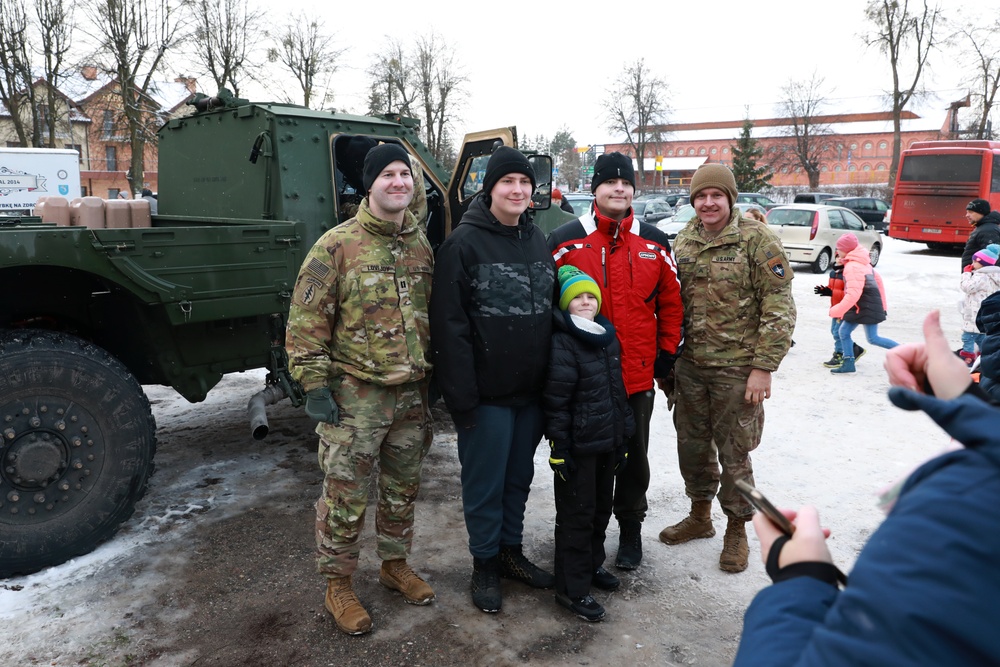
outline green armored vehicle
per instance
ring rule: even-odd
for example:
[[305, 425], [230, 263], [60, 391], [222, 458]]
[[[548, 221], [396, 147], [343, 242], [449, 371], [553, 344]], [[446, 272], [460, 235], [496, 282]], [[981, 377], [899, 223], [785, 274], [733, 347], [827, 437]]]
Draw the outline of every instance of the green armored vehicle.
[[[248, 401], [253, 436], [259, 439], [267, 435], [266, 405], [288, 398], [297, 406], [304, 398], [287, 371], [283, 337], [291, 292], [304, 255], [324, 232], [350, 216], [361, 196], [350, 182], [359, 165], [350, 148], [360, 139], [398, 142], [422, 165], [428, 237], [435, 247], [447, 236], [478, 189], [477, 181], [496, 142], [517, 146], [512, 127], [468, 136], [451, 176], [418, 139], [416, 122], [396, 116], [366, 117], [318, 112], [295, 106], [197, 96], [194, 114], [170, 121], [159, 130], [159, 215], [134, 214], [123, 223], [115, 202], [96, 201], [97, 217], [79, 201], [71, 220], [50, 223], [38, 217], [0, 219], [0, 277], [5, 285], [0, 303], [0, 577], [31, 572], [87, 552], [114, 534], [146, 490], [156, 444], [155, 423], [141, 384], [168, 385], [192, 402], [202, 401], [225, 373], [268, 368], [266, 386]], [[530, 156], [537, 171], [536, 222], [548, 230], [571, 216], [547, 205], [552, 165], [546, 156]]]

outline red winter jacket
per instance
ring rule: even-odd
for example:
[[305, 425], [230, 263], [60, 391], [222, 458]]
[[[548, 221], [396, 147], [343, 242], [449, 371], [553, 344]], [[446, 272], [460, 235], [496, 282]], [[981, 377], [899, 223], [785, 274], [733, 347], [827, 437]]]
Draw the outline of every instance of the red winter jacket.
[[600, 285], [602, 293], [601, 313], [614, 324], [622, 350], [622, 372], [627, 395], [653, 389], [653, 366], [659, 349], [675, 355], [682, 340], [682, 304], [675, 260], [666, 235], [653, 225], [634, 221], [631, 211], [620, 223], [599, 214], [595, 205], [589, 213], [554, 230], [548, 237], [548, 243], [558, 267], [569, 263], [587, 273]]

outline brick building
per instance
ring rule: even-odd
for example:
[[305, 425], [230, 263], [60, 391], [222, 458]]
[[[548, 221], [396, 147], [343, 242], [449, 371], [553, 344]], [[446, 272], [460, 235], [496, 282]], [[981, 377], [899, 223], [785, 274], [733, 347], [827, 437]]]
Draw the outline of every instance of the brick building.
[[[122, 101], [115, 81], [92, 66], [86, 66], [61, 81], [58, 98], [65, 103], [57, 111], [57, 148], [76, 148], [80, 154], [82, 194], [113, 198], [130, 191], [127, 174], [131, 161], [131, 148], [122, 110]], [[148, 139], [145, 148], [143, 186], [155, 192], [158, 188], [157, 157], [155, 130], [166, 120], [185, 113], [185, 104], [195, 92], [195, 79], [180, 77], [171, 82], [152, 82], [147, 103], [152, 110], [147, 123]], [[9, 146], [20, 146], [8, 111], [0, 104], [0, 138]], [[46, 83], [40, 79], [35, 86], [44, 90]], [[52, 112], [46, 108], [43, 113]]]
[[[664, 137], [661, 142], [648, 145], [644, 159], [645, 181], [638, 189], [647, 191], [687, 187], [695, 168], [707, 162], [722, 162], [732, 167], [732, 149], [740, 134], [748, 113], [754, 125], [752, 134], [765, 152], [759, 163], [769, 164], [775, 173], [771, 181], [773, 187], [808, 188], [808, 178], [801, 166], [790, 162], [787, 149], [793, 144], [789, 119], [781, 116], [772, 104], [747, 107], [726, 107], [684, 110], [677, 113], [678, 120], [655, 128]], [[878, 98], [852, 98], [830, 101], [824, 113], [811, 119], [814, 126], [822, 126], [825, 132], [813, 139], [821, 150], [820, 186], [886, 185], [892, 156], [893, 123], [891, 110], [884, 110], [885, 100]], [[936, 93], [912, 101], [901, 118], [901, 144], [904, 149], [917, 141], [955, 139], [959, 126], [959, 109], [970, 106], [965, 91], [952, 90]], [[607, 144], [605, 152], [618, 151], [634, 156], [629, 144]], [[656, 169], [658, 158], [662, 169]]]

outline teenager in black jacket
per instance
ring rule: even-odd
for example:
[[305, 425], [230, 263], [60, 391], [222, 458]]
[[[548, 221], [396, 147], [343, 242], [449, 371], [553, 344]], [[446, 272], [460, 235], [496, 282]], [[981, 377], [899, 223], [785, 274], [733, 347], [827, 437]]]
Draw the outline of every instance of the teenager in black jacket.
[[627, 463], [626, 439], [635, 432], [635, 420], [628, 404], [621, 371], [621, 350], [612, 322], [600, 315], [601, 291], [596, 282], [584, 272], [567, 264], [559, 269], [560, 294], [559, 311], [555, 312], [551, 355], [543, 400], [546, 422], [546, 434], [550, 440], [550, 465], [555, 473], [556, 528], [555, 533], [555, 575], [556, 601], [587, 621], [599, 621], [606, 615], [603, 608], [590, 594], [591, 585], [606, 590], [616, 590], [620, 581], [603, 567], [605, 534], [612, 510], [615, 471]]

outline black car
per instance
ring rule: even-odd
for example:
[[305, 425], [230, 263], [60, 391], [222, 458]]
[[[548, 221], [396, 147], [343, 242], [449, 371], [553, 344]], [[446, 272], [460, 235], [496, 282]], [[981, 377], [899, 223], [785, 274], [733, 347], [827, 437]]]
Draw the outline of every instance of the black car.
[[807, 192], [805, 193], [800, 193], [795, 195], [793, 203], [800, 204], [826, 204], [826, 200], [837, 197], [837, 195], [831, 193], [815, 192]]
[[864, 220], [868, 224], [881, 231], [886, 231], [887, 224], [884, 220], [886, 212], [890, 207], [888, 203], [880, 199], [869, 197], [838, 197], [825, 200], [822, 204], [841, 206], [851, 210]]
[[639, 221], [654, 224], [673, 215], [673, 209], [666, 201], [658, 199], [647, 199], [637, 201], [633, 199], [632, 206], [634, 215]]

